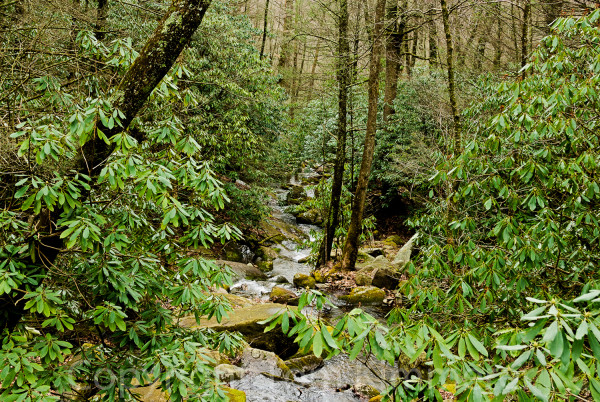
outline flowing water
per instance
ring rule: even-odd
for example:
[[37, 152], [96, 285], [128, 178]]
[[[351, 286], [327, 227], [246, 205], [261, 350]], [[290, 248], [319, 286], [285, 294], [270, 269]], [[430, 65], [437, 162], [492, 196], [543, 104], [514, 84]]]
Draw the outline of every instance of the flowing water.
[[[393, 380], [398, 377], [398, 368], [375, 360], [370, 360], [365, 363], [358, 360], [351, 361], [344, 354], [325, 361], [321, 367], [303, 376], [297, 375], [294, 381], [275, 379], [261, 374], [255, 375], [247, 375], [241, 379], [230, 383], [231, 387], [244, 391], [249, 402], [260, 401], [276, 401], [286, 402], [293, 401], [338, 402], [366, 400], [353, 391], [352, 387], [362, 384], [369, 385], [382, 392], [387, 387], [381, 379]], [[310, 248], [288, 239], [279, 245], [278, 257], [274, 261], [273, 271], [269, 273], [269, 278], [265, 281], [241, 280], [232, 286], [230, 292], [252, 298], [267, 301], [271, 290], [274, 286], [281, 286], [297, 292], [291, 284], [296, 273], [310, 274], [311, 268], [307, 263], [301, 263], [310, 253]], [[310, 233], [322, 229], [311, 225], [297, 224], [294, 216], [285, 212], [281, 204], [287, 194], [286, 190], [277, 190], [277, 199], [271, 200], [272, 215], [276, 218], [298, 227], [310, 237]], [[297, 177], [291, 179], [291, 184], [300, 185], [301, 181]], [[281, 283], [284, 279], [289, 283]], [[307, 192], [311, 197], [314, 193]]]

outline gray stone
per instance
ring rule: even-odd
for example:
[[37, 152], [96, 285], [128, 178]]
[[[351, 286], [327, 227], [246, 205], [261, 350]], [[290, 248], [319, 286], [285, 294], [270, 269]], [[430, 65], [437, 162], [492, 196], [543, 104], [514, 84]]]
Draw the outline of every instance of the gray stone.
[[220, 381], [225, 382], [229, 382], [234, 380], [238, 380], [242, 378], [245, 372], [242, 368], [229, 364], [219, 364], [215, 369], [215, 375]]
[[316, 287], [316, 283], [315, 278], [312, 277], [308, 275], [300, 273], [298, 273], [294, 275], [293, 282], [296, 287], [301, 288], [306, 288], [313, 289]]
[[243, 352], [241, 358], [241, 367], [251, 373], [261, 374], [262, 373], [266, 373], [272, 376], [293, 380], [294, 375], [282, 359], [273, 352], [247, 347]]
[[417, 232], [416, 234], [412, 236], [406, 244], [399, 250], [394, 259], [392, 263], [396, 268], [400, 270], [405, 267], [408, 262], [410, 261], [411, 255], [415, 240], [419, 237]]
[[217, 260], [216, 262], [218, 266], [222, 267], [225, 266], [229, 266], [235, 274], [235, 279], [267, 280], [267, 276], [257, 268], [251, 264], [247, 264], [236, 262], [221, 260]]

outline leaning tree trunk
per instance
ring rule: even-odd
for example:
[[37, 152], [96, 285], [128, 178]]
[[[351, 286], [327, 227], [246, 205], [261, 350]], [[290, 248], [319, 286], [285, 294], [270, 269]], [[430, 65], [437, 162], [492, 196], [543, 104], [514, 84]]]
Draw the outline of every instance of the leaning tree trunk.
[[354, 269], [358, 251], [359, 241], [359, 236], [361, 232], [367, 188], [374, 154], [375, 144], [375, 138], [377, 126], [377, 114], [379, 82], [379, 76], [381, 68], [381, 55], [383, 52], [383, 42], [382, 35], [386, 0], [378, 0], [376, 5], [374, 29], [373, 30], [373, 46], [371, 52], [368, 87], [368, 106], [367, 123], [361, 168], [359, 174], [352, 210], [351, 219], [343, 254], [342, 269], [349, 270]]
[[343, 183], [344, 167], [346, 155], [347, 118], [348, 90], [350, 83], [350, 47], [348, 37], [348, 27], [349, 23], [348, 4], [347, 0], [340, 0], [340, 7], [338, 29], [338, 66], [337, 73], [339, 89], [338, 94], [338, 129], [336, 158], [335, 162], [330, 205], [324, 239], [320, 249], [320, 255], [318, 261], [318, 265], [327, 262], [330, 258], [333, 241], [339, 221], [339, 213], [341, 196]]
[[269, 0], [266, 0], [265, 8], [264, 12], [263, 29], [262, 43], [261, 46], [260, 54], [259, 58], [262, 60], [264, 56], [264, 52], [267, 34], [268, 16]]
[[[212, 0], [175, 0], [120, 83], [112, 100], [114, 108], [120, 110], [125, 116], [121, 121], [122, 127], [115, 126], [112, 130], [106, 127], [99, 127], [108, 138], [126, 129], [142, 107], [153, 90], [170, 69], [200, 24]], [[49, 266], [54, 263], [63, 244], [59, 233], [55, 229], [61, 210], [53, 213], [43, 212], [38, 217], [38, 235], [35, 254], [28, 264], [31, 268], [28, 272], [29, 276], [39, 275], [43, 279]], [[79, 172], [87, 174], [93, 179], [98, 175], [114, 147], [96, 137], [86, 143], [81, 151], [82, 158], [78, 165]], [[0, 311], [5, 313], [4, 322], [0, 322], [0, 333], [4, 329], [12, 330], [19, 322], [24, 313], [22, 300], [19, 304], [10, 294], [4, 294], [0, 299]], [[142, 142], [145, 138], [144, 134], [137, 134], [137, 140]], [[23, 296], [19, 294], [17, 299]]]
[[527, 63], [528, 51], [528, 35], [529, 29], [530, 9], [531, 5], [530, 0], [525, 0], [523, 11], [523, 17], [521, 39], [521, 77], [524, 79], [526, 75], [525, 67]]

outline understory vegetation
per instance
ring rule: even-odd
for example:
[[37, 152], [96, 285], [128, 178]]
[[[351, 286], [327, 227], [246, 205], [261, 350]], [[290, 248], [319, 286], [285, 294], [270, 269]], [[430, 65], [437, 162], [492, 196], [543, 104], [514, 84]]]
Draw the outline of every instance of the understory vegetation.
[[[106, 18], [97, 18], [102, 1], [52, 4], [33, 0], [26, 13], [20, 1], [0, 4], [0, 227], [0, 397], [1, 401], [137, 400], [136, 388], [155, 385], [173, 400], [230, 400], [215, 372], [213, 350], [233, 358], [247, 345], [240, 333], [198, 328], [201, 318], [223, 320], [234, 308], [222, 289], [232, 287], [234, 272], [206, 254], [238, 241], [259, 248], [272, 237], [264, 229], [274, 188], [285, 185], [296, 172], [322, 170], [314, 194], [295, 207], [297, 213], [315, 210], [327, 226], [335, 181], [334, 166], [339, 139], [338, 82], [328, 77], [313, 94], [313, 82], [304, 99], [298, 94], [301, 78], [291, 84], [284, 65], [278, 70], [257, 44], [263, 33], [240, 9], [242, 2], [215, 0], [174, 63], [132, 118], [117, 108], [127, 74], [141, 54], [153, 53], [151, 38], [174, 17], [177, 4], [113, 2]], [[424, 378], [388, 380], [381, 400], [441, 400], [444, 389], [461, 401], [600, 400], [600, 222], [600, 8], [583, 15], [559, 18], [518, 70], [457, 73], [461, 126], [446, 101], [447, 65], [413, 65], [409, 78], [399, 80], [390, 115], [379, 102], [376, 142], [359, 239], [364, 244], [392, 233], [407, 239], [416, 234], [416, 253], [404, 268], [384, 321], [359, 306], [331, 321], [323, 311], [335, 307], [324, 290], [304, 290], [296, 307], [287, 307], [264, 322], [265, 331], [282, 331], [303, 351], [329, 358], [345, 353], [351, 359], [373, 357], [393, 365], [403, 362], [419, 364]], [[360, 62], [356, 60], [349, 95], [348, 137], [341, 153], [343, 182], [339, 197], [339, 221], [334, 231], [333, 251], [343, 250], [356, 207], [369, 103]], [[327, 235], [325, 230], [308, 242], [315, 262]], [[333, 274], [347, 273], [335, 259], [322, 265]]]

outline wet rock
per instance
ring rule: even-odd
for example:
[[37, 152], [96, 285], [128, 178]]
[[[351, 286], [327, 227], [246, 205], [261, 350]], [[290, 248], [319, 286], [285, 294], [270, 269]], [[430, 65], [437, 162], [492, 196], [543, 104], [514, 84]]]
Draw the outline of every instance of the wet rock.
[[319, 368], [323, 365], [323, 358], [318, 357], [311, 353], [311, 354], [304, 356], [290, 359], [285, 361], [286, 364], [295, 375], [303, 375], [314, 371]]
[[262, 280], [266, 280], [267, 276], [262, 272], [251, 264], [246, 264], [237, 262], [221, 260], [217, 260], [216, 264], [221, 267], [225, 266], [229, 266], [235, 274], [235, 279], [239, 279]]
[[399, 270], [403, 269], [410, 260], [413, 247], [415, 241], [418, 237], [418, 233], [413, 235], [409, 241], [399, 250], [394, 259], [392, 263], [395, 267]]
[[274, 266], [273, 261], [260, 260], [256, 262], [258, 269], [263, 272], [268, 272], [272, 271]]
[[303, 186], [294, 185], [289, 191], [286, 197], [286, 200], [287, 204], [293, 205], [297, 205], [308, 198], [305, 190]]
[[373, 398], [369, 399], [369, 402], [378, 402], [382, 401], [383, 397], [382, 395], [377, 395], [379, 396], [371, 397]]
[[233, 241], [227, 242], [221, 251], [221, 256], [224, 260], [236, 262], [245, 262], [247, 263], [246, 259], [247, 257], [244, 250], [246, 250], [242, 246]]
[[246, 393], [242, 391], [236, 389], [224, 387], [223, 390], [224, 390], [229, 402], [246, 402]]
[[277, 251], [270, 247], [264, 246], [260, 246], [256, 253], [258, 257], [259, 257], [266, 261], [271, 261], [275, 260], [278, 256], [278, 255]]
[[309, 224], [318, 226], [322, 225], [324, 221], [321, 212], [316, 209], [311, 209], [309, 210], [298, 214], [297, 218], [297, 222], [301, 224]]
[[278, 275], [271, 280], [274, 282], [280, 284], [284, 284], [289, 283], [289, 281], [286, 277], [282, 275]]
[[376, 258], [368, 260], [364, 262], [356, 264], [357, 274], [356, 272], [355, 278], [357, 285], [362, 286], [370, 286], [377, 270], [382, 269], [388, 269], [391, 265], [390, 261], [384, 256], [381, 255]]
[[220, 381], [228, 383], [228, 382], [241, 379], [245, 372], [242, 368], [229, 364], [219, 364], [215, 369], [215, 375]]
[[243, 350], [241, 358], [241, 367], [245, 369], [247, 372], [259, 374], [266, 373], [272, 376], [291, 380], [295, 377], [292, 372], [282, 359], [274, 353], [264, 350], [249, 347]]
[[358, 381], [354, 386], [353, 388], [354, 392], [364, 397], [369, 398], [373, 398], [380, 395], [380, 391], [371, 385], [368, 384], [360, 381]]
[[298, 346], [294, 344], [292, 339], [283, 334], [281, 330], [275, 329], [265, 333], [264, 329], [267, 325], [259, 323], [266, 320], [288, 306], [274, 303], [263, 303], [244, 307], [228, 312], [228, 316], [219, 323], [215, 317], [209, 319], [202, 319], [197, 324], [194, 316], [189, 316], [182, 319], [181, 326], [192, 328], [208, 328], [218, 332], [223, 331], [235, 331], [240, 332], [251, 346], [273, 351], [284, 357], [292, 356], [298, 350]]
[[358, 286], [360, 287], [353, 288], [349, 295], [339, 296], [339, 299], [343, 300], [349, 303], [357, 305], [358, 304], [367, 305], [378, 304], [382, 303], [385, 297], [385, 291], [376, 287], [372, 286]]
[[266, 237], [263, 241], [266, 242], [280, 243], [286, 240], [290, 240], [298, 243], [302, 242], [302, 240], [307, 238], [307, 235], [302, 230], [295, 226], [276, 218], [269, 218], [267, 219], [263, 219], [260, 223], [260, 229], [264, 232]]
[[298, 273], [294, 275], [293, 281], [294, 285], [298, 288], [306, 288], [313, 289], [316, 287], [316, 283], [315, 278], [312, 277], [308, 275], [300, 273]]
[[299, 297], [295, 293], [290, 290], [277, 286], [276, 286], [271, 290], [270, 297], [270, 301], [277, 303], [293, 305], [298, 306]]

